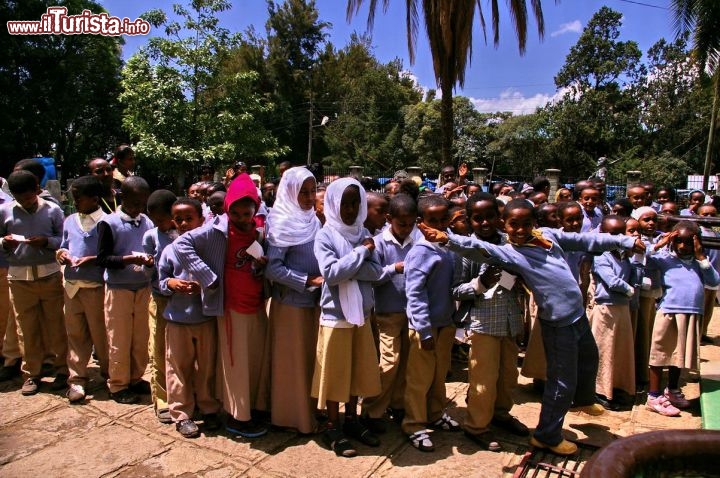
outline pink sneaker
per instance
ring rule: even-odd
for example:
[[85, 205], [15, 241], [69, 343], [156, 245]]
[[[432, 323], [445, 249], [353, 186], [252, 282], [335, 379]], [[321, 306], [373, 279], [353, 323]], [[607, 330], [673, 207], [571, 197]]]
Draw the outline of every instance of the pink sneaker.
[[680, 410], [674, 406], [672, 404], [668, 398], [664, 395], [660, 395], [657, 397], [653, 397], [648, 395], [646, 406], [647, 409], [658, 413], [662, 415], [671, 417], [680, 415]]
[[671, 390], [667, 388], [664, 391], [664, 395], [670, 402], [673, 405], [679, 409], [684, 409], [689, 408], [691, 404], [685, 397], [683, 393], [679, 390]]

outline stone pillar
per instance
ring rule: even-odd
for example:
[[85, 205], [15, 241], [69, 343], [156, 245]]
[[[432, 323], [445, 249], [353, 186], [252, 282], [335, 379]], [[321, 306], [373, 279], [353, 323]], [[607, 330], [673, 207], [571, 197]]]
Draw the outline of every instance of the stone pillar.
[[258, 174], [261, 178], [261, 188], [263, 183], [264, 184], [265, 180], [265, 175], [264, 177], [265, 170], [264, 166], [256, 164], [251, 166], [251, 173], [256, 174]]
[[626, 191], [633, 187], [638, 185], [640, 181], [640, 177], [642, 173], [642, 171], [632, 170], [630, 171], [626, 171], [627, 178], [626, 181]]
[[550, 168], [545, 170], [545, 176], [550, 183], [550, 188], [548, 200], [550, 202], [555, 202], [555, 195], [560, 187], [560, 174], [561, 170], [557, 169]]
[[476, 167], [472, 168], [473, 178], [473, 182], [479, 185], [482, 191], [487, 191], [485, 183], [487, 179], [488, 169], [483, 167]]
[[422, 168], [418, 166], [412, 166], [406, 168], [406, 172], [407, 172], [409, 177], [411, 178], [414, 176], [422, 177]]
[[350, 171], [350, 176], [358, 180], [360, 180], [363, 176], [363, 166], [355, 165], [349, 167]]

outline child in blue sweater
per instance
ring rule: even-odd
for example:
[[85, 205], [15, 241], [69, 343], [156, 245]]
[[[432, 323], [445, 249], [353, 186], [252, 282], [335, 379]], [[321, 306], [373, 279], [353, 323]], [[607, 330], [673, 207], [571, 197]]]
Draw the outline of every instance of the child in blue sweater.
[[[405, 403], [405, 415], [402, 425], [403, 432], [407, 434], [412, 445], [422, 451], [435, 451], [427, 428], [450, 431], [460, 431], [460, 425], [444, 412], [446, 398], [445, 379], [450, 363], [450, 355], [455, 333], [452, 317], [455, 309], [450, 287], [453, 282], [455, 254], [424, 239], [416, 243], [405, 258], [407, 306], [409, 326], [409, 348], [406, 380]], [[435, 229], [444, 230], [449, 227], [449, 202], [442, 196], [434, 195], [421, 198], [419, 202], [420, 224]]]
[[84, 176], [72, 181], [71, 193], [78, 212], [66, 218], [63, 230], [63, 240], [56, 254], [57, 262], [64, 266], [64, 282], [65, 323], [68, 339], [68, 365], [70, 376], [68, 381], [69, 387], [66, 396], [71, 403], [81, 402], [85, 397], [85, 387], [88, 379], [87, 366], [94, 346], [99, 362], [101, 375], [106, 379], [108, 372], [108, 349], [103, 309], [104, 297], [104, 288], [103, 269], [96, 264], [98, 245], [97, 223], [106, 215], [100, 206], [103, 190], [102, 182], [94, 176]]
[[563, 439], [562, 432], [563, 419], [571, 407], [595, 416], [604, 412], [603, 408], [595, 402], [595, 380], [598, 364], [598, 352], [585, 314], [582, 295], [566, 261], [565, 249], [599, 252], [620, 247], [644, 250], [642, 242], [628, 236], [615, 236], [599, 233], [566, 233], [552, 229], [535, 230], [535, 211], [527, 200], [512, 200], [505, 206], [503, 217], [509, 244], [500, 246], [479, 239], [448, 234], [420, 225], [421, 230], [429, 241], [446, 243], [450, 249], [466, 257], [500, 266], [515, 274], [521, 275], [537, 301], [547, 362], [547, 382], [544, 390], [539, 423], [530, 441], [531, 446], [548, 449], [557, 454], [570, 455], [577, 451], [577, 445]]
[[414, 239], [415, 225], [417, 218], [417, 204], [408, 194], [397, 194], [390, 200], [388, 217], [389, 227], [375, 237], [376, 249], [383, 271], [379, 280], [374, 284], [376, 321], [379, 332], [380, 372], [382, 391], [379, 396], [363, 399], [364, 421], [373, 432], [380, 433], [384, 432], [385, 426], [382, 418], [388, 408], [392, 408], [394, 417], [404, 415], [405, 374], [408, 350], [408, 319], [406, 313], [406, 304], [404, 264], [405, 258], [415, 243]]
[[[176, 425], [176, 429], [183, 437], [192, 438], [199, 436], [199, 428], [192, 418], [196, 407], [201, 411], [205, 430], [217, 430], [220, 425], [217, 414], [221, 407], [215, 396], [215, 377], [217, 346], [217, 332], [215, 316], [204, 314], [200, 292], [200, 285], [178, 261], [175, 249], [172, 244], [163, 250], [158, 265], [160, 291], [169, 298], [163, 313], [165, 320], [163, 344], [166, 349], [165, 375], [167, 379], [167, 402], [172, 419]], [[188, 198], [180, 198], [172, 206], [173, 221], [181, 234], [201, 226], [203, 222], [202, 208], [199, 201]]]
[[[703, 250], [697, 225], [688, 221], [680, 221], [673, 228], [672, 232], [662, 237], [654, 247], [654, 252], [670, 245], [670, 254], [648, 254], [648, 268], [658, 270], [661, 274], [663, 294], [660, 300], [653, 327], [649, 361], [650, 369], [647, 408], [664, 416], [676, 416], [680, 414], [680, 409], [688, 408], [690, 404], [679, 388], [679, 379], [682, 368], [698, 368], [699, 327], [703, 311], [704, 285], [717, 286], [720, 282], [720, 277], [708, 260]], [[661, 386], [662, 372], [664, 367], [668, 367], [668, 385], [663, 392]]]

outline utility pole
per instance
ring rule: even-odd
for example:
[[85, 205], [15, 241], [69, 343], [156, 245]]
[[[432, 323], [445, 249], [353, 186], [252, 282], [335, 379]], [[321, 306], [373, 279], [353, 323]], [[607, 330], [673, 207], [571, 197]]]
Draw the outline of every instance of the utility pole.
[[311, 164], [312, 138], [312, 132], [313, 124], [312, 126], [313, 118], [313, 104], [311, 100], [309, 109], [308, 130], [308, 142], [307, 161], [307, 165], [310, 166]]

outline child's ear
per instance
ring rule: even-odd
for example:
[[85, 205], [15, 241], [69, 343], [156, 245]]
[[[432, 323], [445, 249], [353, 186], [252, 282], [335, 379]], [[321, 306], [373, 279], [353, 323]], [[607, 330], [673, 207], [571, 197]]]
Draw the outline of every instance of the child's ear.
[[386, 222], [389, 223], [390, 223], [392, 218], [390, 214], [388, 213], [386, 213], [385, 216]]

